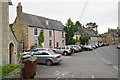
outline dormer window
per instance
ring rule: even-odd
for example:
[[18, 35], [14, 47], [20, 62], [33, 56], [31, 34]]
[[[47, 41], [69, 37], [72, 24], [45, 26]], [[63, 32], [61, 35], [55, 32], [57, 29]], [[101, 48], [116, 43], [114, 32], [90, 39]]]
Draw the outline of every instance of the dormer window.
[[34, 35], [38, 35], [38, 31], [37, 27], [34, 27]]
[[50, 22], [46, 21], [46, 25], [49, 25], [49, 23]]

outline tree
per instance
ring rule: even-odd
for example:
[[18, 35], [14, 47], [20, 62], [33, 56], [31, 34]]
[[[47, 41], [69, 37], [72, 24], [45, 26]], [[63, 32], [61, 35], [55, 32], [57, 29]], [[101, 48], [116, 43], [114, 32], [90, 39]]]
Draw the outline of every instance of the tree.
[[82, 45], [88, 44], [89, 38], [89, 37], [85, 31], [84, 31], [81, 36], [81, 44], [84, 44]]
[[73, 37], [75, 34], [75, 25], [71, 20], [70, 18], [69, 18], [65, 26], [64, 25], [64, 29], [66, 32], [66, 44], [68, 45], [73, 44], [74, 40], [73, 41]]
[[42, 28], [40, 34], [38, 37], [39, 47], [42, 47], [42, 43], [44, 42], [44, 32]]
[[94, 22], [95, 23], [89, 22], [91, 23], [87, 23], [86, 26], [86, 27], [90, 29], [90, 28], [95, 29], [99, 26]]
[[79, 28], [82, 28], [82, 24], [78, 21], [77, 20], [75, 24], [76, 30], [77, 32]]

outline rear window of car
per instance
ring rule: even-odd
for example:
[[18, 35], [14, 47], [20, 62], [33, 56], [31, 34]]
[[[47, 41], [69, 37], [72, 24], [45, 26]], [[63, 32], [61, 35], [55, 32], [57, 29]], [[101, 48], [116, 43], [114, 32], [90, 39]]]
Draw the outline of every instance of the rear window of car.
[[66, 49], [69, 49], [69, 47], [66, 47]]

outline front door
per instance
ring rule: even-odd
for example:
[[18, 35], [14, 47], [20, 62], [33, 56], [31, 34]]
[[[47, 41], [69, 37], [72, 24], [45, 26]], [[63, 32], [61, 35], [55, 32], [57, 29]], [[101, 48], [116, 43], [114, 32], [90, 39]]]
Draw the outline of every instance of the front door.
[[57, 48], [59, 46], [59, 42], [57, 42], [56, 45]]

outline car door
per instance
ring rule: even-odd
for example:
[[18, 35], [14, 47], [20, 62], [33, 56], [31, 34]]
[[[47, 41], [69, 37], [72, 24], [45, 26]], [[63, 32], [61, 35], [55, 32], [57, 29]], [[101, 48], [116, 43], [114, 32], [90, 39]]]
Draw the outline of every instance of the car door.
[[56, 53], [60, 53], [60, 47], [57, 47], [55, 51]]
[[35, 57], [39, 60], [36, 62], [41, 63], [42, 63], [43, 57], [41, 56], [42, 54], [42, 52], [34, 52], [33, 55], [33, 57]]
[[42, 52], [41, 58], [42, 56], [42, 63], [45, 63], [48, 58], [50, 58], [50, 56], [48, 52]]
[[65, 46], [63, 46], [60, 48], [60, 52], [62, 55], [65, 50]]

